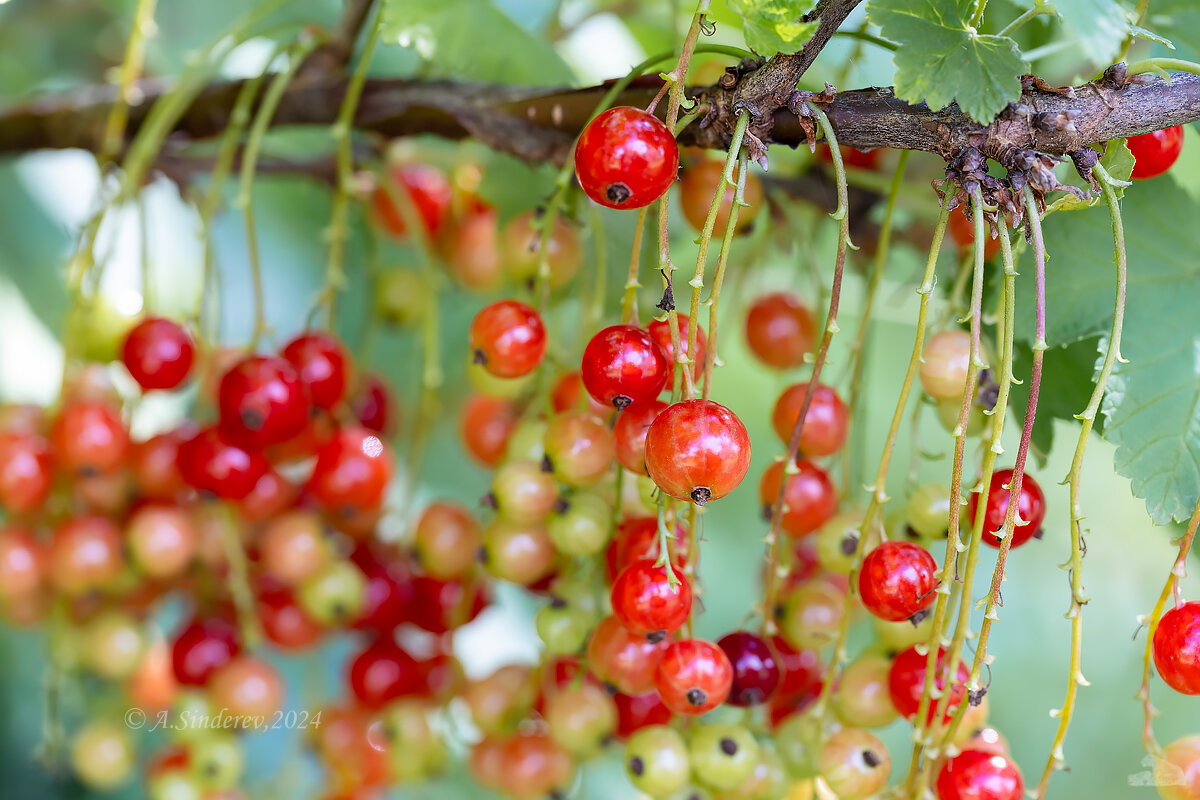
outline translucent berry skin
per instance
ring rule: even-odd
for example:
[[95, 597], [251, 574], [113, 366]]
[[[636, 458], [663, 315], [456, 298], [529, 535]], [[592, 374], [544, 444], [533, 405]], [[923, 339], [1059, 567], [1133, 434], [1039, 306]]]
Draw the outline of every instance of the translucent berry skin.
[[195, 356], [195, 346], [191, 337], [183, 327], [174, 321], [152, 317], [144, 320], [132, 328], [126, 337], [122, 351], [122, 361], [136, 382], [145, 390], [167, 390], [177, 388], [188, 378]]
[[1163, 800], [1194, 800], [1200, 796], [1200, 735], [1193, 734], [1176, 740], [1164, 748], [1161, 758], [1155, 760], [1153, 769], [1156, 788]]
[[869, 612], [882, 619], [893, 621], [907, 619], [932, 605], [935, 599], [934, 589], [937, 584], [937, 565], [931, 554], [918, 544], [893, 540], [884, 542], [869, 552], [864, 559], [859, 575], [859, 591], [863, 603]]
[[346, 393], [348, 367], [346, 353], [340, 342], [331, 335], [321, 332], [310, 332], [297, 337], [284, 347], [281, 354], [295, 369], [301, 382], [308, 388], [312, 404], [319, 408], [331, 409], [342, 400]]
[[[837, 513], [837, 491], [825, 470], [806, 460], [802, 460], [797, 464], [798, 472], [789, 476], [784, 498], [784, 509], [781, 522], [784, 531], [794, 537], [805, 536], [819, 529]], [[774, 462], [765, 470], [759, 484], [759, 497], [764, 509], [764, 516], [768, 516], [778, 497], [779, 486], [784, 474], [783, 462]]]
[[269, 470], [269, 464], [259, 451], [245, 449], [228, 441], [216, 427], [208, 427], [178, 446], [177, 468], [186, 483], [199, 491], [205, 491], [223, 499], [240, 500], [248, 496], [255, 488], [259, 479]]
[[1180, 155], [1185, 134], [1181, 125], [1170, 128], [1128, 138], [1126, 142], [1135, 160], [1131, 176], [1134, 180], [1142, 180], [1157, 177], [1171, 168]]
[[263, 356], [251, 356], [238, 363], [222, 377], [218, 391], [221, 431], [230, 441], [249, 448], [259, 448], [285, 441], [301, 433], [309, 423], [311, 406], [307, 390], [294, 368], [282, 358]]
[[357, 656], [350, 665], [348, 683], [359, 703], [368, 709], [379, 709], [391, 701], [405, 696], [424, 695], [428, 689], [421, 666], [409, 653], [387, 638], [381, 638], [372, 643]]
[[[846, 437], [848, 411], [837, 392], [830, 387], [819, 383], [814, 389], [801, 437], [800, 452], [809, 458], [831, 455], [842, 447]], [[772, 413], [772, 426], [783, 443], [788, 444], [798, 419], [808, 386], [808, 382], [795, 384], [784, 390], [777, 400]]]
[[1200, 695], [1200, 601], [1191, 601], [1176, 607], [1164, 613], [1155, 630], [1153, 640], [1153, 652], [1156, 669], [1165, 682], [1178, 692], [1189, 695]]
[[1024, 786], [1022, 776], [1016, 765], [1006, 755], [971, 749], [967, 749], [947, 760], [940, 769], [936, 782], [937, 800], [1020, 800], [1024, 795]]
[[769, 367], [782, 370], [802, 365], [806, 354], [812, 351], [816, 336], [816, 324], [810, 311], [801, 304], [800, 300], [790, 293], [773, 293], [757, 298], [747, 312], [745, 331], [747, 343], [752, 353], [762, 362]]
[[13, 431], [0, 433], [0, 504], [11, 513], [25, 513], [40, 509], [53, 487], [54, 473], [53, 457], [50, 444], [46, 439], [32, 432]]
[[600, 621], [593, 630], [586, 650], [588, 667], [600, 680], [615, 687], [618, 691], [633, 695], [642, 695], [655, 689], [655, 671], [663, 657], [667, 646], [665, 641], [651, 642], [643, 635], [634, 634], [627, 630], [615, 616], [610, 616]]
[[938, 332], [927, 341], [923, 349], [919, 377], [925, 391], [938, 400], [955, 401], [956, 409], [964, 391], [970, 361], [971, 341], [968, 332], [957, 329]]
[[380, 507], [387, 484], [391, 476], [393, 459], [389, 448], [376, 434], [363, 428], [345, 428], [337, 436], [318, 450], [316, 462], [308, 487], [313, 496], [328, 509], [340, 513], [376, 510]]
[[665, 193], [675, 179], [679, 164], [679, 152], [675, 138], [664, 124], [654, 116], [637, 108], [623, 106], [610, 109], [597, 116], [582, 132], [575, 149], [575, 171], [580, 184], [590, 198], [601, 205], [616, 209], [632, 209], [647, 206]]
[[684, 575], [678, 574], [676, 583], [672, 587], [666, 566], [657, 566], [653, 559], [641, 559], [624, 569], [613, 584], [611, 598], [614, 616], [631, 632], [660, 640], [682, 627], [687, 620], [692, 608], [692, 591], [690, 583]]
[[[893, 660], [888, 677], [888, 691], [897, 712], [911, 721], [918, 712], [925, 684], [927, 654], [918, 653], [915, 645], [897, 655]], [[969, 672], [968, 666], [960, 660], [957, 669], [957, 677], [950, 689], [950, 699], [943, 719], [948, 722], [952, 717], [957, 707], [964, 700]], [[946, 653], [943, 647], [938, 649], [935, 684], [939, 690], [945, 691], [945, 682], [941, 674], [945, 668]], [[934, 703], [930, 703], [927, 721], [931, 721], [935, 712]]]
[[172, 663], [176, 680], [183, 685], [204, 686], [215, 672], [235, 658], [241, 650], [236, 628], [229, 623], [217, 618], [203, 620], [194, 620], [178, 634], [172, 646]]
[[670, 721], [673, 715], [670, 709], [664, 705], [656, 690], [639, 695], [630, 695], [618, 692], [613, 697], [618, 713], [618, 722], [616, 734], [618, 739], [626, 739], [637, 731], [652, 725], [665, 725]]
[[728, 698], [733, 682], [733, 668], [726, 654], [717, 645], [704, 640], [688, 639], [674, 642], [667, 648], [655, 672], [654, 683], [665, 705], [676, 713], [687, 715], [703, 714], [717, 707]]
[[55, 421], [50, 438], [60, 468], [86, 476], [112, 472], [124, 462], [129, 449], [129, 437], [117, 409], [102, 401], [75, 401], [67, 403]]
[[[1016, 525], [1013, 530], [1011, 547], [1015, 548], [1027, 542], [1040, 531], [1046, 515], [1045, 497], [1036, 480], [1027, 472], [1023, 477], [1018, 505], [1018, 517], [1028, 524]], [[1013, 469], [1004, 469], [993, 472], [987, 498], [982, 541], [998, 549], [1004, 541], [995, 534], [1003, 528], [1009, 504], [1010, 490], [1008, 486], [1014, 475]], [[977, 502], [975, 497], [968, 503], [968, 511], [971, 521], [975, 521]]]
[[613, 428], [613, 433], [616, 458], [623, 467], [637, 474], [646, 474], [645, 457], [645, 442], [647, 433], [650, 426], [667, 404], [656, 399], [630, 407], [620, 414]]
[[648, 473], [661, 490], [678, 499], [691, 500], [699, 505], [724, 497], [741, 483], [749, 468], [751, 453], [749, 436], [743, 423], [731, 410], [720, 404], [702, 399], [693, 399], [674, 404], [661, 412], [646, 432], [645, 459]]
[[[406, 192], [425, 230], [426, 235], [431, 237], [437, 234], [449, 216], [453, 198], [453, 193], [449, 182], [443, 173], [435, 167], [416, 163], [393, 166], [390, 170], [390, 178], [394, 182], [396, 190]], [[389, 191], [390, 187], [385, 184], [379, 186], [374, 193], [373, 203], [378, 219], [387, 230], [398, 237], [407, 233], [407, 225], [400, 207], [393, 199]]]
[[470, 325], [469, 345], [474, 355], [475, 363], [482, 365], [490, 374], [502, 378], [514, 378], [529, 374], [540, 364], [546, 350], [546, 333], [540, 314], [530, 306], [517, 300], [501, 300], [480, 309]]
[[[618, 525], [615, 534], [606, 551], [606, 572], [610, 582], [616, 579], [620, 572], [635, 561], [648, 558], [656, 561], [659, 555], [658, 523], [656, 517], [640, 517], [625, 520]], [[682, 524], [677, 522], [673, 535], [668, 540], [672, 563], [678, 569], [682, 569], [687, 564], [689, 552], [689, 542], [686, 529]]]
[[377, 375], [369, 374], [364, 377], [358, 390], [351, 400], [352, 411], [362, 427], [382, 435], [389, 435], [395, 426], [395, 408], [390, 387]]
[[585, 389], [598, 403], [623, 409], [633, 404], [652, 401], [662, 392], [671, 368], [667, 355], [647, 331], [632, 325], [615, 325], [601, 330], [590, 340], [583, 354], [581, 364], [581, 378]]
[[778, 689], [781, 679], [781, 672], [774, 653], [767, 641], [755, 634], [747, 631], [737, 631], [720, 638], [718, 644], [730, 661], [733, 672], [731, 688], [726, 702], [730, 705], [741, 707], [749, 707], [765, 703]]
[[519, 417], [510, 401], [476, 393], [467, 399], [460, 412], [459, 427], [460, 435], [467, 453], [480, 465], [491, 468], [497, 466], [504, 456], [508, 441], [517, 425]]
[[[691, 322], [687, 314], [678, 314], [678, 323], [681, 347], [684, 353], [689, 356], [693, 365], [691, 369], [697, 375], [703, 367], [707, 353], [707, 337], [703, 327], [697, 325], [696, 354], [690, 354], [688, 350]], [[667, 357], [669, 364], [665, 389], [671, 389], [674, 384], [674, 364], [676, 359], [671, 338], [669, 320], [652, 320], [647, 326], [646, 330], [660, 346]]]

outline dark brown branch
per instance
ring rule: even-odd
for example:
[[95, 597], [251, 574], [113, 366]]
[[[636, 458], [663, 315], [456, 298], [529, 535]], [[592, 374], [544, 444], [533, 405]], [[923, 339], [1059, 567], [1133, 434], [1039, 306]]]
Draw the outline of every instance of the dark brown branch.
[[[1075, 90], [1073, 98], [1031, 84], [1015, 111], [983, 129], [953, 105], [939, 111], [901, 101], [887, 88], [840, 92], [826, 109], [841, 143], [861, 149], [883, 147], [934, 152], [946, 157], [969, 144], [996, 159], [1015, 147], [1061, 156], [1091, 144], [1200, 120], [1200, 76], [1176, 74], [1169, 83], [1159, 77], [1112, 86], [1088, 84]], [[598, 86], [573, 91], [463, 83], [368, 80], [355, 120], [358, 131], [386, 138], [427, 134], [453, 139], [475, 138], [495, 149], [532, 161], [562, 162], [606, 87]], [[113, 92], [110, 87], [97, 87], [78, 93], [45, 99], [0, 113], [0, 155], [50, 148], [98, 149]], [[290, 87], [273, 119], [275, 125], [331, 125], [336, 117], [344, 91], [344, 78]], [[226, 128], [240, 85], [239, 81], [207, 86], [180, 121], [171, 139], [184, 142], [211, 138]], [[806, 141], [801, 121], [787, 109], [776, 109], [768, 141], [795, 147]], [[681, 143], [719, 149], [728, 146], [718, 127], [694, 123], [680, 137]], [[144, 121], [153, 101], [165, 90], [163, 83], [143, 82], [144, 102], [130, 110], [129, 131], [131, 136]], [[617, 103], [646, 106], [656, 88], [638, 83], [618, 97]], [[691, 92], [727, 110], [734, 97], [724, 89]], [[1043, 130], [1046, 121], [1062, 117], [1071, 112], [1071, 129]]]

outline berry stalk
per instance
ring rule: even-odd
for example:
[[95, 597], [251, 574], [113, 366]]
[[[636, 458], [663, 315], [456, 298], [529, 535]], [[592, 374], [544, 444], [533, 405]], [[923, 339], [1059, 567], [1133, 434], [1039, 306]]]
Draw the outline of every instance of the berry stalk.
[[849, 230], [848, 201], [845, 171], [835, 133], [826, 114], [815, 106], [809, 106], [820, 125], [831, 153], [835, 174], [838, 202], [837, 208], [830, 216], [839, 221], [839, 231], [834, 271], [826, 322], [806, 390], [784, 456], [784, 470], [773, 506], [769, 531], [765, 542], [768, 550], [766, 582], [762, 608], [764, 634], [775, 633], [774, 612], [777, 601], [779, 577], [778, 558], [784, 506], [788, 479], [794, 472], [806, 418], [819, 382], [820, 374], [826, 362], [833, 335], [839, 331], [837, 320], [843, 275], [847, 251], [851, 245]]
[[102, 168], [119, 154], [124, 141], [130, 103], [135, 91], [135, 84], [143, 68], [147, 38], [154, 36], [157, 30], [154, 20], [157, 0], [138, 0], [117, 83], [118, 88], [117, 99], [111, 107], [106, 122], [103, 143], [97, 159]]
[[[1126, 257], [1123, 226], [1119, 205], [1108, 174], [1098, 164], [1096, 170], [1111, 215], [1114, 237], [1114, 261], [1116, 265], [1116, 293], [1113, 322], [1108, 338], [1104, 359], [1087, 407], [1075, 417], [1081, 421], [1081, 428], [1068, 477], [1069, 493], [1071, 556], [1065, 567], [1070, 575], [1071, 602], [1067, 617], [1071, 619], [1071, 651], [1066, 696], [1058, 713], [1059, 723], [1046, 766], [1035, 790], [1035, 796], [1040, 799], [1045, 796], [1051, 774], [1064, 766], [1063, 745], [1073, 714], [1078, 687], [1087, 684], [1081, 671], [1083, 626], [1082, 611], [1088, 600], [1083, 594], [1082, 575], [1083, 544], [1082, 517], [1079, 511], [1079, 488], [1085, 451], [1111, 373], [1119, 356], [1126, 294]], [[1148, 685], [1145, 699], [1148, 703]]]
[[719, 300], [734, 234], [735, 235], [740, 208], [744, 205], [744, 192], [748, 167], [748, 150], [743, 147], [739, 153], [738, 176], [736, 183], [734, 196], [715, 272], [713, 287], [708, 303], [709, 307], [708, 326], [708, 348], [704, 365], [702, 397], [709, 400], [711, 377], [714, 367], [718, 365], [718, 344], [717, 333]]
[[625, 284], [622, 306], [622, 323], [638, 325], [638, 319], [637, 290], [642, 287], [638, 280], [640, 266], [642, 243], [648, 214], [650, 206], [645, 206], [639, 210], [634, 230], [632, 248], [627, 280]]

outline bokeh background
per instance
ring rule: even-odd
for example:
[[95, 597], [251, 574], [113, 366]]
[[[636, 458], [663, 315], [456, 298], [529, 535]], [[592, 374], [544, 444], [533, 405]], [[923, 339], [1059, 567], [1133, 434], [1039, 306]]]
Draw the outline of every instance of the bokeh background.
[[[1092, 686], [1082, 690], [1065, 753], [1070, 770], [1053, 778], [1052, 797], [1151, 798], [1155, 790], [1133, 786], [1144, 769], [1138, 689], [1145, 632], [1135, 640], [1139, 614], [1148, 613], [1172, 562], [1178, 527], [1155, 527], [1126, 480], [1114, 474], [1112, 447], [1094, 435], [1083, 468], [1082, 500], [1087, 535], [1084, 673]], [[698, 619], [698, 634], [715, 638], [741, 625], [757, 601], [764, 529], [756, 496], [757, 476], [781, 451], [769, 426], [770, 408], [781, 389], [801, 376], [769, 373], [752, 362], [735, 323], [747, 299], [766, 289], [792, 289], [819, 308], [832, 268], [834, 226], [816, 209], [799, 206], [758, 227], [734, 252], [721, 350], [726, 365], [715, 375], [714, 394], [747, 422], [756, 455], [744, 486], [705, 512], [701, 566], [705, 611]], [[371, 71], [380, 75], [459, 74], [467, 78], [585, 84], [620, 75], [647, 54], [671, 47], [671, 25], [691, 12], [680, 3], [606, 3], [545, 0], [441, 0], [437, 15], [420, 2], [394, 4], [428, 16], [427, 47], [382, 47]], [[52, 403], [60, 380], [64, 264], [80, 225], [94, 209], [101, 181], [92, 156], [79, 152], [46, 152], [0, 160], [0, 401]], [[991, 716], [1032, 783], [1045, 763], [1066, 684], [1069, 628], [1067, 574], [1059, 566], [1069, 556], [1065, 477], [1079, 428], [1058, 422], [1052, 451], [1031, 469], [1049, 495], [1046, 537], [1011, 554], [1001, 617], [992, 634]], [[0, 0], [0, 107], [103, 80], [120, 60], [133, 1]], [[191, 315], [198, 301], [203, 250], [197, 216], [175, 185], [161, 178], [105, 225], [103, 297], [120, 316], [139, 312], [142, 260], [151, 265], [158, 312]], [[863, 418], [854, 459], [872, 475], [912, 343], [921, 226], [928, 224], [935, 199], [920, 176], [936, 176], [940, 162], [917, 154], [897, 217], [904, 234], [890, 256], [869, 339]], [[323, 277], [326, 251], [321, 236], [330, 216], [330, 187], [308, 178], [272, 175], [259, 178], [254, 190], [265, 272], [268, 317], [276, 342], [298, 331]], [[43, 632], [0, 627], [0, 798], [88, 797], [66, 774], [49, 774], [36, 760], [43, 724], [46, 645]], [[466, 326], [474, 312], [492, 298], [458, 293], [443, 296], [446, 413], [435, 425], [416, 500], [398, 503], [386, 525], [398, 537], [423, 501], [444, 496], [470, 503], [486, 491], [487, 475], [468, 460], [459, 445], [454, 413], [465, 395]], [[530, 620], [539, 602], [514, 587], [500, 588], [496, 604], [456, 636], [457, 652], [470, 676], [484, 675], [505, 662], [537, 662], [540, 645]], [[402, 147], [441, 166], [477, 160], [486, 175], [481, 191], [505, 219], [532, 207], [548, 193], [553, 173], [468, 145], [414, 139]], [[231, 0], [161, 4], [147, 60], [149, 74], [169, 76], [245, 7]], [[247, 737], [250, 797], [310, 797], [320, 784], [319, 770], [296, 731]], [[242, 217], [228, 204], [212, 226], [220, 285], [220, 340], [242, 342], [250, 335], [250, 296]], [[348, 636], [300, 658], [268, 655], [288, 677], [290, 709], [314, 709], [346, 693], [343, 667], [354, 642]], [[351, 246], [351, 279], [338, 326], [349, 343], [362, 343], [371, 305], [366, 269], [403, 268], [414, 256], [398, 245], [369, 243], [365, 219], [355, 216]], [[947, 480], [952, 440], [927, 407], [916, 443], [903, 428], [887, 490], [899, 505], [916, 481]], [[614, 316], [632, 239], [632, 214], [600, 212], [584, 215], [585, 276], [608, 270], [608, 315]], [[296, 0], [277, 16], [278, 38], [258, 37], [237, 48], [221, 71], [226, 78], [258, 74], [279, 41], [303, 23], [333, 24], [340, 6], [330, 0]], [[415, 333], [383, 327], [372, 339], [370, 362], [396, 388], [403, 412], [411, 409], [418, 383]], [[889, 54], [836, 39], [811, 73], [850, 87], [890, 83]], [[861, 303], [867, 255], [853, 255], [828, 376], [844, 378]], [[1180, 697], [1154, 682], [1160, 741], [1200, 731], [1200, 698]], [[584, 767], [577, 797], [610, 799], [632, 796], [615, 752]], [[555, 350], [566, 360], [577, 358], [586, 334], [578, 328], [579, 308], [568, 300], [550, 320]], [[328, 150], [328, 132], [279, 130], [270, 135], [264, 152], [279, 156]], [[135, 417], [135, 433], [147, 434], [185, 413], [188, 396], [145, 403]], [[446, 780], [396, 791], [403, 798], [485, 797], [454, 769]], [[123, 712], [114, 699], [67, 686], [68, 719]], [[1200, 194], [1200, 141], [1190, 125], [1184, 159], [1168, 179]], [[1026, 32], [1047, 39], [1039, 69], [1069, 77], [1086, 69], [1054, 49], [1040, 22]], [[544, 43], [524, 64], [515, 50], [499, 74], [488, 54], [519, 41], [518, 34]], [[446, 17], [476, 13], [484, 5], [513, 30], [449, 26]], [[772, 152], [772, 175], [792, 176], [810, 167], [808, 153]], [[884, 732], [895, 762], [907, 763], [908, 725], [898, 721]], [[672, 235], [675, 263], [694, 261], [693, 233], [680, 224]], [[168, 635], [186, 609], [179, 601], [164, 608], [157, 622]], [[1015, 452], [1019, 421], [1009, 420], [1002, 466]], [[948, 252], [939, 266], [939, 282], [948, 286], [958, 265]], [[841, 486], [846, 508], [867, 498], [862, 485]], [[979, 565], [979, 585], [992, 570], [990, 548]], [[1185, 582], [1185, 595], [1200, 591], [1195, 574]], [[141, 752], [152, 751], [156, 735], [145, 735]], [[740, 44], [737, 32], [718, 31], [718, 37]], [[117, 797], [139, 797], [140, 786], [132, 785]], [[719, 25], [724, 3], [714, 3]]]

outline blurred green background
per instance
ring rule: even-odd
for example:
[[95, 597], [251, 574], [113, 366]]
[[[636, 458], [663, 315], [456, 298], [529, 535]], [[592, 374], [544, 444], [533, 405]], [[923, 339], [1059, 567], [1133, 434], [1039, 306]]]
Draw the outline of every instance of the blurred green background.
[[[1113, 447], [1093, 435], [1085, 464], [1081, 499], [1087, 535], [1084, 673], [1092, 685], [1082, 690], [1065, 753], [1069, 770], [1053, 778], [1052, 797], [1151, 798], [1155, 790], [1132, 786], [1143, 765], [1140, 704], [1132, 698], [1140, 680], [1144, 633], [1134, 641], [1138, 615], [1149, 612], [1173, 559], [1175, 527], [1155, 527], [1125, 479], [1113, 474]], [[816, 210], [800, 208], [788, 221], [759, 226], [734, 252], [720, 348], [726, 364], [715, 376], [714, 395], [746, 421], [756, 453], [750, 475], [738, 491], [705, 511], [701, 577], [707, 591], [697, 633], [715, 638], [739, 626], [757, 601], [764, 529], [757, 504], [757, 477], [781, 450], [770, 428], [770, 409], [780, 390], [800, 376], [767, 373], [745, 351], [736, 320], [746, 299], [763, 290], [789, 287], [818, 305], [813, 269], [829, 281], [835, 228]], [[92, 210], [100, 181], [92, 157], [80, 152], [44, 152], [0, 162], [0, 402], [53, 402], [60, 377], [63, 266], [78, 227]], [[1036, 782], [1048, 753], [1066, 683], [1069, 628], [1067, 574], [1059, 566], [1069, 556], [1065, 477], [1079, 428], [1059, 422], [1046, 463], [1031, 465], [1048, 496], [1047, 537], [1011, 554], [1000, 621], [992, 631], [991, 721], [1004, 733], [1029, 782]], [[447, 31], [452, 17], [482, 5], [513, 23], [493, 49], [536, 39], [548, 66], [536, 77], [587, 83], [621, 74], [646, 53], [670, 47], [680, 10], [670, 3], [622, 4], [615, 14], [601, 3], [543, 0], [437, 3], [393, 2], [396, 13], [412, 12], [435, 33]], [[119, 60], [134, 2], [67, 0], [15, 0], [0, 4], [0, 106], [101, 80]], [[159, 179], [143, 192], [144, 222], [131, 207], [105, 225], [100, 249], [108, 254], [102, 293], [124, 311], [140, 306], [140, 224], [146, 228], [159, 312], [189, 314], [196, 306], [202, 259], [197, 217], [172, 183]], [[330, 214], [329, 188], [306, 178], [269, 176], [257, 180], [255, 195], [273, 342], [293, 335], [322, 281], [326, 254], [322, 236]], [[40, 632], [0, 628], [0, 798], [86, 797], [68, 776], [51, 776], [35, 762], [43, 718], [45, 641]], [[891, 255], [870, 335], [858, 463], [872, 475], [912, 344], [916, 276], [924, 256], [902, 242]], [[511, 661], [536, 662], [539, 644], [530, 619], [537, 603], [517, 589], [500, 589], [497, 603], [456, 637], [457, 652], [471, 676]], [[416, 140], [409, 144], [421, 157], [445, 165], [477, 159], [486, 171], [483, 193], [507, 218], [543, 200], [553, 174], [468, 145]], [[150, 74], [169, 75], [244, 8], [243, 3], [211, 0], [204, 3], [161, 3], [147, 61]], [[487, 476], [461, 453], [452, 412], [437, 422], [414, 504], [395, 508], [387, 529], [397, 533], [428, 498], [448, 496], [470, 504], [486, 490]], [[319, 773], [295, 734], [279, 731], [247, 738], [250, 797], [308, 797], [319, 787]], [[223, 341], [244, 342], [250, 331], [249, 284], [241, 217], [227, 205], [213, 226], [221, 289], [220, 334]], [[273, 659], [289, 678], [289, 708], [313, 709], [345, 693], [343, 668], [353, 642], [347, 637], [309, 656]], [[372, 68], [377, 75], [458, 74], [475, 78], [491, 50], [473, 50], [485, 33], [467, 25], [458, 39], [443, 38], [434, 65], [399, 47], [382, 47]], [[609, 316], [614, 316], [632, 241], [632, 214], [588, 213], [582, 217], [589, 270], [608, 270]], [[465, 394], [466, 324], [490, 298], [454, 293], [443, 302], [444, 406], [454, 412]], [[405, 330], [382, 330], [370, 358], [396, 389], [409, 421], [418, 383], [415, 336]], [[846, 87], [888, 83], [892, 72], [888, 54], [837, 40], [810, 75], [837, 75]], [[338, 324], [347, 341], [360, 343], [371, 302], [364, 265], [371, 253], [358, 215], [350, 251], [351, 279]], [[863, 290], [866, 255], [854, 255], [826, 380], [844, 379]], [[1173, 694], [1154, 682], [1160, 741], [1200, 731], [1200, 699]], [[920, 426], [918, 479], [947, 481], [952, 440], [928, 409]], [[577, 797], [600, 799], [632, 796], [616, 755], [584, 766]], [[927, 224], [932, 195], [919, 176], [935, 176], [941, 162], [918, 155], [910, 167], [913, 189], [900, 200], [900, 226]], [[568, 299], [550, 318], [554, 351], [567, 362], [577, 359], [583, 341], [577, 305]], [[330, 25], [338, 16], [338, 2], [305, 0], [287, 4], [274, 29], [292, 33], [299, 21]], [[229, 77], [256, 73], [275, 44], [264, 36], [238, 47], [223, 71]], [[277, 131], [268, 138], [268, 155], [327, 149], [327, 133]], [[395, 792], [405, 798], [484, 797], [464, 782], [460, 770], [444, 780]], [[895, 505], [903, 503], [912, 446], [904, 426], [887, 487]], [[1200, 142], [1190, 128], [1184, 161], [1172, 174], [1193, 196], [1200, 191]], [[111, 699], [72, 684], [66, 697], [70, 714], [120, 712]], [[147, 429], [182, 412], [178, 399], [147, 404], [137, 419]], [[788, 175], [807, 169], [807, 153], [772, 153], [772, 175]], [[898, 721], [884, 732], [896, 764], [907, 763], [908, 726]], [[680, 225], [673, 235], [673, 258], [682, 267], [694, 261], [693, 233]], [[384, 270], [411, 264], [412, 254], [390, 243], [373, 256]], [[1009, 418], [1002, 467], [1016, 450], [1019, 421]], [[847, 505], [867, 499], [863, 486], [840, 486]], [[957, 265], [944, 253], [938, 280], [948, 286]], [[168, 606], [159, 620], [169, 634], [182, 609]], [[977, 586], [992, 572], [991, 549], [980, 562]], [[1056, 56], [1040, 66], [1072, 72]], [[603, 237], [605, 262], [596, 264], [596, 239]], [[1194, 575], [1185, 582], [1185, 595], [1198, 589]], [[645, 291], [643, 310], [657, 299]], [[533, 78], [491, 74], [496, 80]], [[1128, 194], [1155, 190], [1145, 183]], [[121, 797], [141, 796], [133, 785]], [[1018, 268], [1031, 268], [1026, 251]]]

